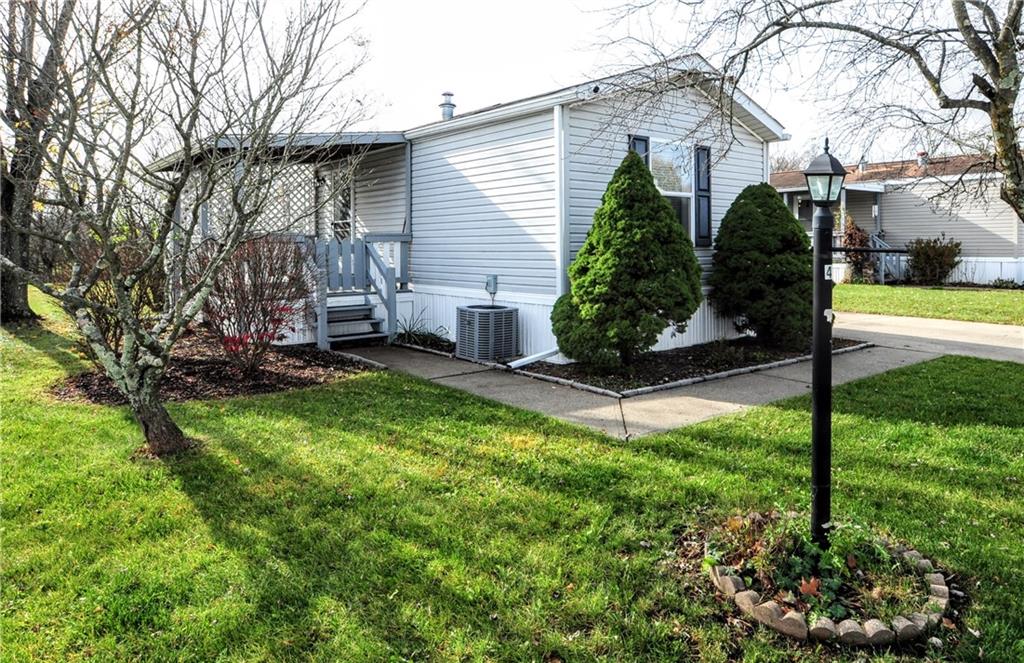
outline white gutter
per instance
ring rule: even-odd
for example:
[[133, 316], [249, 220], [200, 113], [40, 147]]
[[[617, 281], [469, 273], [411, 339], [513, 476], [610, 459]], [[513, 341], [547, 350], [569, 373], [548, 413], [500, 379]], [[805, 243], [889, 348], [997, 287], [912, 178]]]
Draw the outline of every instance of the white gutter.
[[[876, 192], [885, 193], [885, 184], [857, 183], [844, 183], [843, 190], [870, 192]], [[788, 187], [776, 187], [777, 193], [803, 193], [808, 191], [807, 186]]]
[[553, 111], [553, 128], [555, 191], [556, 236], [556, 253], [555, 257], [556, 273], [556, 295], [561, 296], [570, 290], [567, 271], [569, 264], [569, 224], [567, 204], [568, 198], [567, 192], [568, 186], [566, 150], [567, 145], [566, 134], [566, 127], [569, 109], [562, 105], [555, 105]]
[[558, 347], [547, 350], [507, 363], [508, 368], [516, 369], [536, 362], [559, 353]]
[[[567, 173], [567, 153], [566, 126], [568, 122], [569, 106], [560, 104], [553, 107], [553, 136], [555, 176], [556, 212], [556, 294], [559, 298], [570, 290], [567, 270], [569, 263], [569, 231], [567, 197], [568, 180]], [[509, 368], [516, 369], [557, 354], [560, 350], [556, 347], [509, 363]]]

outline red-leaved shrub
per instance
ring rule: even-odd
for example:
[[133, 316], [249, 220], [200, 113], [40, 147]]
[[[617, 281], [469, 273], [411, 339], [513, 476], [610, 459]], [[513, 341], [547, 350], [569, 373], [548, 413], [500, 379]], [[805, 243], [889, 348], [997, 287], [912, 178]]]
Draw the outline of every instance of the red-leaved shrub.
[[[258, 370], [273, 343], [284, 338], [286, 331], [294, 331], [294, 319], [305, 312], [313, 292], [314, 270], [307, 247], [288, 238], [268, 236], [249, 240], [243, 243], [224, 265], [213, 283], [213, 289], [203, 308], [205, 320], [219, 339], [229, 360], [247, 375], [251, 375]], [[197, 274], [208, 268], [214, 252], [210, 244], [200, 246], [190, 267]]]

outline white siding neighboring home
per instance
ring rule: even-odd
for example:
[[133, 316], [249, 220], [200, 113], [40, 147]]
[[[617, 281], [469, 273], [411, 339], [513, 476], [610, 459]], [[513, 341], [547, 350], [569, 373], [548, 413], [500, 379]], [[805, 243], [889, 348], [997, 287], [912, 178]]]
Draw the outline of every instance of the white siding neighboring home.
[[[968, 155], [848, 166], [847, 209], [857, 225], [895, 248], [905, 248], [908, 242], [918, 238], [935, 238], [943, 235], [961, 242], [961, 265], [948, 277], [951, 282], [989, 283], [999, 278], [1024, 283], [1024, 226], [1010, 207], [999, 198], [999, 174], [976, 168], [981, 157]], [[783, 172], [772, 174], [772, 183], [791, 203], [805, 225], [809, 223], [810, 210], [801, 173]], [[953, 182], [969, 167], [982, 174], [968, 175], [965, 183], [969, 192], [948, 196], [949, 183]]]

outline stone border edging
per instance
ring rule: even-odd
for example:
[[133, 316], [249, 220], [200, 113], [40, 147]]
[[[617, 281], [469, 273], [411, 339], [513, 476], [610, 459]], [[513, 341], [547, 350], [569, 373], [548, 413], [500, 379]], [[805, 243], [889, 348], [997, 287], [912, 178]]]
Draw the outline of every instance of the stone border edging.
[[586, 391], [613, 398], [620, 399], [624, 397], [622, 393], [563, 378], [527, 371], [520, 369], [508, 369], [513, 373], [539, 380], [571, 387], [579, 390]]
[[[576, 381], [520, 369], [507, 369], [514, 373], [536, 379], [550, 382], [594, 393], [619, 399], [627, 398], [719, 379], [777, 368], [810, 360], [813, 356], [809, 354], [757, 365], [738, 368], [711, 374], [617, 392]], [[831, 354], [836, 355], [874, 347], [875, 343], [864, 342], [851, 346], [834, 350]]]
[[336, 350], [329, 350], [329, 352], [342, 356], [352, 361], [377, 370], [390, 370], [386, 364], [350, 353]]
[[[812, 359], [813, 355], [808, 354], [763, 364], [738, 368], [702, 376], [684, 379], [662, 384], [622, 391], [622, 397], [626, 398], [689, 385], [730, 377], [737, 375], [753, 373], [791, 365]], [[836, 349], [831, 352], [833, 356], [872, 347], [874, 343], [864, 342], [852, 346]]]
[[800, 640], [810, 639], [823, 642], [835, 640], [844, 645], [853, 646], [886, 646], [896, 642], [903, 643], [919, 640], [938, 625], [949, 610], [950, 593], [944, 574], [933, 569], [933, 564], [918, 551], [889, 543], [883, 539], [878, 540], [893, 556], [902, 558], [929, 585], [929, 593], [921, 611], [895, 617], [890, 625], [880, 619], [868, 618], [861, 623], [854, 619], [846, 619], [836, 624], [828, 617], [820, 617], [809, 628], [804, 613], [794, 610], [785, 612], [775, 600], [763, 600], [757, 591], [747, 589], [741, 577], [728, 574], [729, 567], [717, 565], [710, 568], [709, 573], [715, 588], [731, 599], [742, 612], [779, 633]]

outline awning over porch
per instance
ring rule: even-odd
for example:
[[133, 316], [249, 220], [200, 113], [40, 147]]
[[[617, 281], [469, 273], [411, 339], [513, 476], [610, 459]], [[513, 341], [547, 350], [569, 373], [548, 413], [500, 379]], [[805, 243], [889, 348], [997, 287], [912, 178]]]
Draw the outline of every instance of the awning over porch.
[[[337, 159], [354, 154], [360, 154], [377, 149], [408, 143], [402, 132], [329, 132], [325, 133], [305, 133], [281, 137], [271, 140], [268, 146], [272, 153], [277, 152], [281, 154], [288, 153], [290, 161], [301, 163]], [[194, 162], [212, 154], [222, 154], [249, 147], [248, 143], [233, 136], [222, 136], [194, 148], [189, 156]], [[149, 164], [151, 169], [158, 172], [175, 171], [186, 159], [184, 152], [180, 150]]]

